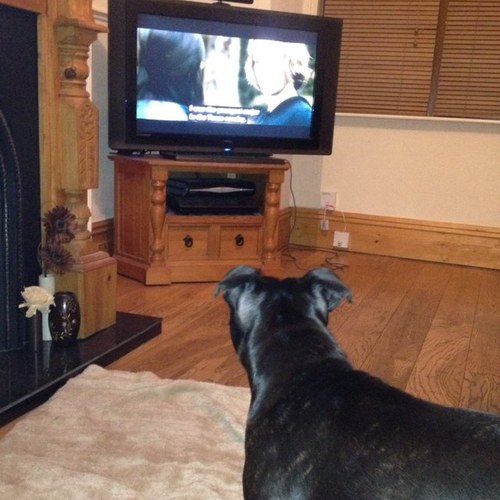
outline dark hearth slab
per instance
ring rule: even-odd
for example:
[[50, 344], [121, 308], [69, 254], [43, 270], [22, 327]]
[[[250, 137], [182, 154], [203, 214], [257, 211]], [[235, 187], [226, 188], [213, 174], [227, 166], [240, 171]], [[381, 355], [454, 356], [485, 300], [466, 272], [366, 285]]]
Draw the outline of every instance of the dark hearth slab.
[[114, 325], [68, 347], [59, 347], [50, 342], [44, 342], [43, 349], [36, 353], [25, 350], [0, 353], [0, 426], [10, 421], [44, 402], [70, 378], [80, 373], [90, 364], [107, 365], [154, 337], [161, 333], [161, 318], [118, 312], [116, 321]]

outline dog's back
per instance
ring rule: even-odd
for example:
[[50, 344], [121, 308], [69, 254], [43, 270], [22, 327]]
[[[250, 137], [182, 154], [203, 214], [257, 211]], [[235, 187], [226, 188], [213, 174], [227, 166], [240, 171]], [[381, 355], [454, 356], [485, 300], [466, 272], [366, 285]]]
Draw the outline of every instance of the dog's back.
[[278, 280], [262, 277], [255, 269], [240, 267], [230, 272], [219, 285], [231, 310], [231, 334], [234, 345], [248, 374], [253, 395], [247, 423], [245, 450], [244, 487], [245, 498], [249, 500], [291, 499], [500, 499], [500, 417], [484, 413], [443, 407], [413, 397], [363, 372], [353, 369], [327, 329], [328, 313], [345, 298], [350, 299], [350, 292], [336, 276], [324, 269], [312, 271], [301, 279]]
[[245, 497], [249, 499], [419, 499], [464, 498], [489, 500], [500, 497], [500, 423], [498, 417], [484, 413], [446, 408], [416, 399], [362, 372], [352, 370], [333, 377], [329, 376], [329, 366], [327, 362], [321, 367], [311, 367], [308, 375], [289, 381], [281, 399], [276, 397], [272, 405], [253, 415], [247, 422], [245, 471], [244, 475]]

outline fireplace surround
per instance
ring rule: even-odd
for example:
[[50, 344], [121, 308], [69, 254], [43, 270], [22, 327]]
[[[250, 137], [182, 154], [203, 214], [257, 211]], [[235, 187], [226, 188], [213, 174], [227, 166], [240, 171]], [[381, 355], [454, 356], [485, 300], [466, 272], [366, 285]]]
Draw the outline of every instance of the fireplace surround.
[[[0, 16], [6, 21], [1, 31], [3, 80], [10, 88], [0, 90], [0, 112], [7, 116], [1, 137], [8, 137], [7, 129], [12, 130], [13, 146], [2, 149], [4, 159], [9, 159], [12, 166], [8, 166], [10, 190], [20, 189], [13, 181], [17, 155], [21, 174], [21, 196], [9, 194], [10, 200], [0, 198], [6, 208], [3, 221], [8, 221], [10, 234], [18, 226], [25, 243], [19, 265], [25, 267], [21, 274], [12, 270], [10, 259], [13, 263], [15, 243], [9, 238], [9, 256], [3, 256], [3, 275], [10, 285], [19, 289], [8, 294], [10, 302], [20, 300], [19, 275], [24, 286], [37, 284], [33, 267], [37, 268], [37, 247], [40, 240], [41, 215], [57, 205], [64, 205], [76, 215], [77, 223], [74, 240], [66, 246], [76, 261], [71, 271], [56, 277], [56, 290], [68, 290], [77, 294], [82, 311], [80, 338], [85, 338], [113, 324], [116, 320], [116, 261], [105, 252], [99, 251], [88, 228], [91, 213], [87, 203], [88, 190], [98, 187], [98, 111], [91, 101], [86, 86], [89, 73], [88, 60], [90, 46], [100, 32], [105, 32], [106, 28], [93, 20], [91, 0], [0, 0]], [[26, 215], [22, 207], [15, 216], [12, 201], [19, 198], [22, 205], [29, 202], [35, 209]], [[15, 348], [19, 345], [9, 337], [0, 350]], [[35, 95], [29, 98], [29, 91], [34, 89]], [[8, 317], [20, 320], [11, 312]], [[28, 152], [33, 158], [27, 161]], [[2, 146], [10, 141], [2, 140]], [[97, 288], [101, 294], [96, 298]]]
[[[1, 120], [0, 159], [2, 182], [3, 230], [7, 236], [0, 245], [0, 294], [7, 295], [7, 316], [0, 318], [9, 323], [0, 346], [0, 425], [44, 400], [68, 378], [79, 372], [90, 363], [106, 364], [161, 332], [161, 319], [116, 312], [116, 261], [105, 252], [99, 251], [87, 226], [91, 214], [87, 202], [87, 191], [98, 187], [98, 112], [90, 99], [86, 86], [89, 69], [87, 62], [90, 44], [107, 28], [94, 22], [91, 0], [0, 0], [0, 16], [15, 15], [15, 21], [9, 21], [11, 32], [0, 30], [1, 50], [16, 35], [27, 40], [32, 60], [21, 64], [21, 77], [8, 92], [0, 89], [0, 97], [6, 101], [4, 113], [0, 99]], [[64, 205], [76, 215], [77, 227], [74, 240], [66, 246], [76, 260], [72, 270], [56, 278], [56, 290], [73, 291], [78, 296], [82, 314], [79, 342], [72, 350], [53, 349], [50, 342], [44, 342], [43, 350], [32, 354], [25, 345], [23, 312], [17, 310], [21, 287], [36, 284], [38, 269], [36, 256], [41, 230], [41, 215], [57, 205]], [[28, 81], [32, 82], [38, 94], [29, 106], [26, 100], [12, 110], [13, 103], [26, 90]], [[27, 175], [22, 175], [29, 163], [24, 156], [29, 149], [35, 157]], [[31, 214], [17, 205], [20, 199], [32, 202]], [[36, 28], [30, 35], [17, 17], [24, 18]], [[21, 59], [21, 49], [16, 49], [11, 57]], [[7, 183], [13, 188], [10, 196], [4, 195]], [[19, 324], [19, 329], [11, 327], [12, 316]], [[18, 251], [19, 241], [28, 242]], [[25, 196], [18, 195], [23, 188], [27, 191]], [[9, 69], [10, 63], [2, 68]]]

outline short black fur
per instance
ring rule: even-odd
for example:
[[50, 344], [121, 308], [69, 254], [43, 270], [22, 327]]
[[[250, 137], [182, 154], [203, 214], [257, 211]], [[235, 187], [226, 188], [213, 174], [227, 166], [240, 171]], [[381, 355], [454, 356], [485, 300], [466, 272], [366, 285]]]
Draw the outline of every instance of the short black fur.
[[311, 271], [302, 278], [275, 279], [263, 276], [253, 268], [241, 266], [229, 272], [218, 286], [230, 308], [230, 326], [232, 341], [248, 374], [252, 398], [247, 422], [245, 448], [246, 455], [243, 478], [244, 497], [248, 500], [343, 499], [500, 499], [500, 416], [469, 410], [448, 408], [415, 398], [366, 373], [353, 368], [327, 328], [328, 313], [339, 305], [343, 299], [351, 300], [351, 292], [334, 273], [322, 268]]

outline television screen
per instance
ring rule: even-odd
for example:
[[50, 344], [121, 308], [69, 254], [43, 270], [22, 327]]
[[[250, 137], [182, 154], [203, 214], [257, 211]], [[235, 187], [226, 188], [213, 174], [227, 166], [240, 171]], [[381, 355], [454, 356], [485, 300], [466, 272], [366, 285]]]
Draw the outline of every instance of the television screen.
[[341, 21], [311, 16], [244, 9], [226, 6], [155, 0], [114, 0], [110, 5], [110, 76], [110, 146], [121, 151], [145, 151], [268, 155], [280, 152], [330, 154], [332, 146], [341, 25]]

